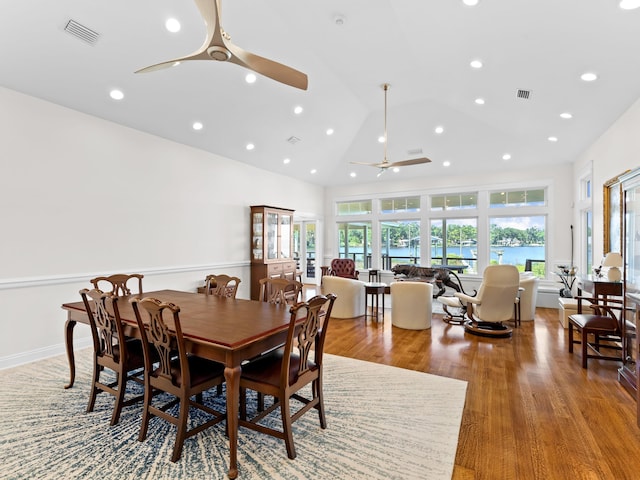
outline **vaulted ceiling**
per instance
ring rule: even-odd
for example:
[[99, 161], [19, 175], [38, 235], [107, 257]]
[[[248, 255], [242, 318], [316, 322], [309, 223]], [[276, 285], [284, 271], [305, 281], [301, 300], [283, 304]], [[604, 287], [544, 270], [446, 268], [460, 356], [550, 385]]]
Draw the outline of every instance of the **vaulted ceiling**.
[[[133, 74], [142, 67], [188, 54], [202, 45], [207, 30], [194, 0], [3, 0], [0, 18], [0, 85], [83, 112], [252, 165], [322, 185], [343, 185], [399, 178], [552, 166], [570, 162], [601, 135], [640, 95], [640, 10], [622, 10], [618, 0], [483, 0], [471, 8], [459, 0], [221, 0], [222, 25], [236, 46], [307, 73], [310, 84], [305, 92], [259, 75], [253, 85], [245, 81], [247, 70], [231, 63], [196, 61], [152, 73]], [[382, 83], [391, 83], [388, 98], [388, 157], [391, 162], [427, 155], [433, 163], [408, 167], [377, 177], [377, 168], [354, 165], [350, 161], [378, 163], [383, 160], [384, 106]], [[65, 31], [70, 19], [98, 35], [91, 43]], [[177, 18], [182, 28], [173, 34], [164, 27], [167, 18]], [[596, 73], [597, 79], [588, 83], [579, 77], [586, 72]], [[114, 101], [109, 94], [112, 89], [122, 90], [124, 98]], [[480, 69], [469, 65], [474, 59], [483, 62]], [[203, 129], [193, 130], [193, 122], [201, 122]], [[293, 113], [296, 106], [304, 108], [301, 114]]]

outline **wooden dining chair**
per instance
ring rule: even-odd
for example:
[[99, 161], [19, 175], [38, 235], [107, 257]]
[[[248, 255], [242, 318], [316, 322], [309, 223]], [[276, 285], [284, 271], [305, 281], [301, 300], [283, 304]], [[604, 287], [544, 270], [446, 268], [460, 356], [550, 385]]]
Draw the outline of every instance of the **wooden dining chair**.
[[259, 280], [260, 290], [259, 300], [265, 302], [276, 304], [294, 304], [301, 299], [302, 295], [303, 284], [298, 281], [285, 278], [273, 277], [263, 278]]
[[[105, 293], [96, 289], [90, 290], [84, 288], [80, 292], [89, 320], [93, 343], [93, 370], [91, 391], [86, 412], [93, 411], [98, 393], [103, 392], [109, 393], [116, 398], [110, 425], [117, 424], [123, 407], [130, 405], [143, 399], [141, 394], [125, 401], [126, 384], [129, 379], [144, 385], [143, 377], [144, 358], [142, 342], [138, 339], [124, 337], [124, 328], [119, 314], [118, 303], [119, 298], [111, 293]], [[115, 372], [116, 380], [110, 383], [104, 383], [100, 377], [105, 367]]]
[[[318, 410], [321, 429], [326, 429], [326, 418], [324, 409], [322, 380], [323, 376], [323, 348], [332, 308], [336, 297], [332, 293], [326, 296], [318, 295], [306, 302], [298, 303], [290, 309], [291, 316], [286, 342], [284, 347], [249, 362], [243, 365], [240, 380], [240, 414], [239, 425], [284, 440], [289, 458], [294, 459], [296, 455], [291, 424], [312, 408]], [[246, 389], [274, 397], [274, 403], [263, 411], [257, 410], [256, 415], [247, 421]], [[268, 415], [279, 407], [282, 423], [282, 431], [260, 422]], [[300, 390], [311, 383], [311, 398], [301, 395]], [[291, 407], [292, 398], [303, 405], [292, 414]]]
[[[181, 327], [179, 315], [179, 307], [171, 303], [165, 303], [153, 298], [131, 298], [131, 302], [134, 310], [139, 330], [141, 334], [144, 354], [144, 375], [145, 389], [142, 422], [138, 440], [145, 441], [151, 416], [157, 416], [177, 426], [177, 431], [171, 461], [175, 462], [180, 458], [185, 440], [205, 429], [217, 424], [226, 419], [226, 414], [218, 411], [204, 404], [202, 393], [224, 382], [224, 365], [198, 356], [187, 353]], [[209, 414], [210, 419], [188, 430], [187, 425], [191, 406]], [[167, 402], [151, 403], [157, 390], [168, 393], [174, 398]], [[177, 416], [172, 415], [168, 409], [179, 403], [179, 412]], [[153, 361], [154, 352], [160, 360], [156, 368]], [[164, 316], [166, 311], [172, 318], [168, 324]]]
[[[143, 294], [142, 284], [143, 274], [114, 274], [107, 276], [100, 276], [90, 280], [95, 289], [100, 289], [105, 292], [107, 291], [117, 296], [122, 296], [131, 295], [132, 293], [131, 287], [127, 286], [131, 283], [136, 283], [137, 279], [137, 292], [132, 292], [136, 294]], [[108, 288], [104, 288], [104, 286], [108, 286]]]
[[208, 275], [205, 279], [205, 294], [210, 296], [210, 294], [222, 297], [232, 298], [236, 298], [237, 291], [241, 280], [237, 277], [224, 274], [219, 274], [217, 275]]

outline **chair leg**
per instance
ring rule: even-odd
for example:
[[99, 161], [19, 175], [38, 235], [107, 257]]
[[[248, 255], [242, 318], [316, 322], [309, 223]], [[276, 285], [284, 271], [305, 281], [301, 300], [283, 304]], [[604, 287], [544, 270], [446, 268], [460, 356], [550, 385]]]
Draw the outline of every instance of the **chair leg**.
[[99, 382], [100, 372], [101, 370], [99, 365], [95, 362], [94, 358], [94, 365], [92, 381], [91, 386], [91, 390], [88, 405], [86, 411], [87, 413], [93, 411], [96, 399], [98, 393], [98, 389], [95, 384]]
[[326, 429], [327, 425], [326, 423], [326, 419], [324, 407], [323, 394], [322, 380], [321, 376], [318, 380], [314, 381], [312, 386], [313, 392], [314, 397], [318, 398], [318, 403], [317, 410], [318, 408], [319, 418], [320, 424], [322, 429]]
[[246, 407], [246, 388], [240, 388], [239, 410], [239, 415], [242, 420], [246, 420], [247, 416]]
[[153, 397], [153, 389], [149, 386], [149, 382], [147, 378], [145, 378], [145, 386], [143, 404], [143, 411], [141, 425], [138, 440], [141, 442], [146, 439], [150, 416], [149, 409], [152, 397]]
[[184, 441], [186, 437], [187, 429], [187, 423], [189, 412], [189, 402], [188, 398], [185, 398], [180, 401], [179, 417], [177, 426], [177, 430], [175, 443], [171, 460], [172, 462], [176, 462], [180, 458], [183, 446]]
[[582, 346], [582, 368], [587, 369], [587, 356], [588, 346], [587, 342], [588, 338], [588, 333], [584, 327], [582, 330], [582, 334], [581, 338], [582, 342], [581, 348]]
[[112, 416], [110, 425], [112, 426], [118, 423], [119, 419], [123, 406], [124, 398], [126, 390], [127, 375], [126, 372], [116, 372], [117, 378], [117, 394], [115, 400], [114, 410]]
[[290, 411], [290, 397], [285, 394], [281, 400], [281, 415], [283, 424], [283, 428], [284, 438], [286, 446], [288, 457], [292, 460], [296, 458], [296, 453], [293, 441], [292, 424], [291, 416]]

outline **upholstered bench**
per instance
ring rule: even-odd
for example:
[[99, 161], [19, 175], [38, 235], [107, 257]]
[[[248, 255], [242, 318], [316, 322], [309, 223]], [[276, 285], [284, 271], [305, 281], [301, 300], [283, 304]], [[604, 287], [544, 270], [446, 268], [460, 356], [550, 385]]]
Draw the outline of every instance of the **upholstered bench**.
[[573, 298], [569, 298], [559, 297], [559, 309], [558, 313], [559, 321], [563, 326], [566, 330], [568, 327], [568, 318], [569, 316], [577, 313], [577, 299]]

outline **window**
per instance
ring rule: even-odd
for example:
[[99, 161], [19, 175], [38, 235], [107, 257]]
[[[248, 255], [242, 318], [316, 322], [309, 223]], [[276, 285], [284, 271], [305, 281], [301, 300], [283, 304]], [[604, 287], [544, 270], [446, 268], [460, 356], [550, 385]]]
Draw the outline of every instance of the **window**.
[[431, 221], [431, 265], [467, 265], [466, 273], [477, 273], [477, 218], [471, 218], [464, 219], [456, 218], [447, 218], [445, 219], [435, 219]]
[[514, 207], [527, 206], [539, 206], [546, 205], [545, 193], [545, 189], [533, 189], [529, 190], [506, 191], [494, 192], [490, 193], [490, 208]]
[[547, 218], [543, 215], [538, 216], [498, 217], [490, 217], [489, 221], [490, 229], [490, 264], [508, 264], [517, 266], [520, 271], [532, 271], [536, 276], [545, 277], [546, 273], [545, 266], [546, 253], [545, 248], [546, 231], [545, 226]]
[[415, 264], [420, 262], [420, 221], [383, 221], [380, 228], [381, 240], [381, 265], [383, 269], [390, 270], [393, 265], [400, 264], [411, 263]]
[[357, 215], [372, 214], [372, 200], [364, 200], [363, 201], [349, 202], [341, 202], [337, 203], [337, 216], [353, 215]]
[[338, 232], [339, 258], [350, 258], [354, 259], [357, 269], [369, 268], [371, 263], [371, 222], [342, 222], [337, 224]]
[[381, 213], [392, 213], [415, 212], [420, 212], [420, 197], [416, 196], [414, 197], [406, 197], [383, 199], [380, 200], [380, 207]]
[[477, 208], [477, 193], [467, 193], [440, 195], [431, 196], [431, 211], [441, 211]]

